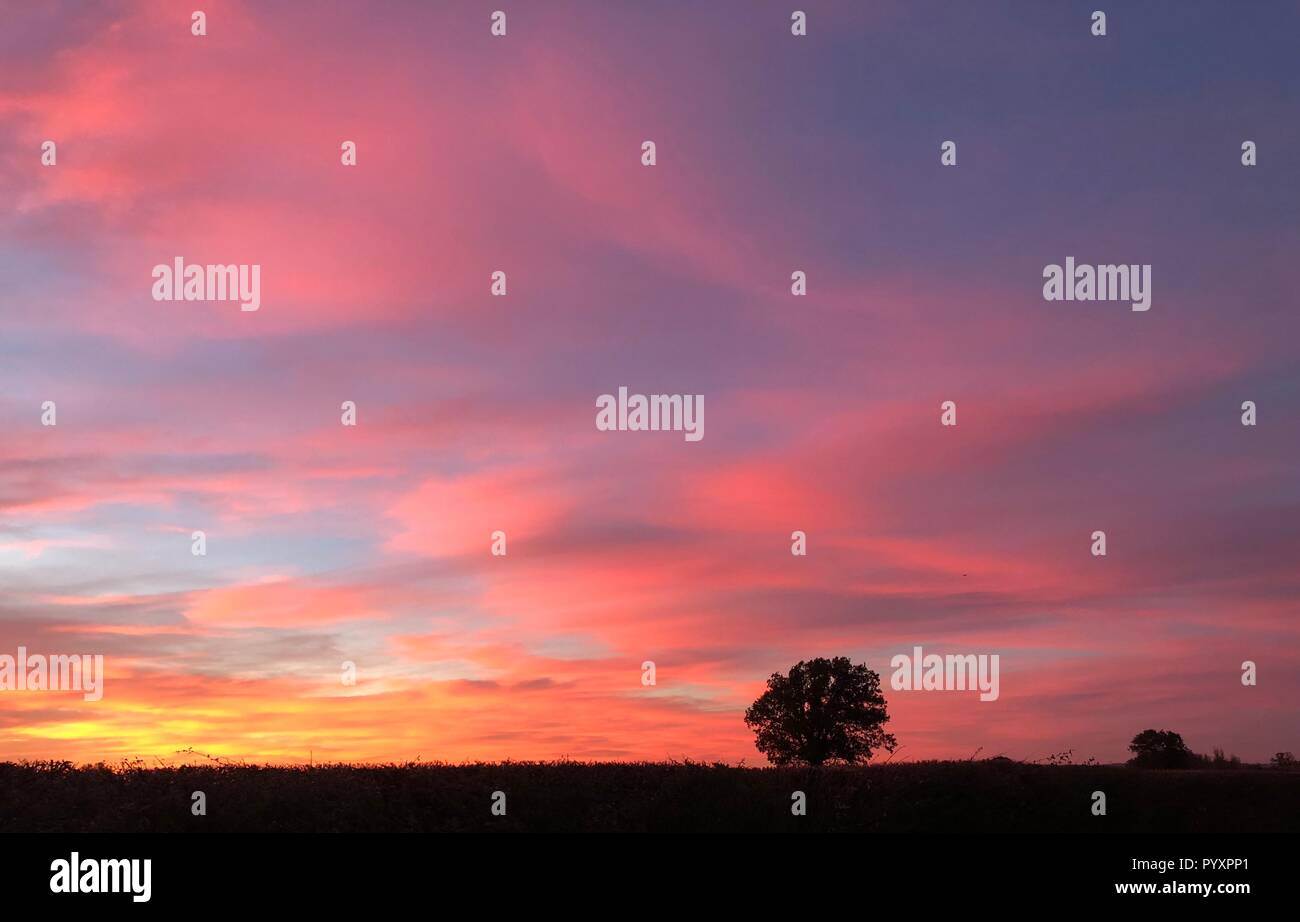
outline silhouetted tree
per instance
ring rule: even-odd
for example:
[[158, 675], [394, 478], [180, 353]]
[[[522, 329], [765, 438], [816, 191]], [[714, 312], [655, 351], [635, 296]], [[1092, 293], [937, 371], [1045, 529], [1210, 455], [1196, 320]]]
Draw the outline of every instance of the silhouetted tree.
[[1129, 764], [1139, 767], [1156, 768], [1187, 768], [1195, 764], [1196, 758], [1177, 732], [1148, 729], [1141, 732], [1134, 737], [1129, 746], [1134, 755]]
[[1240, 758], [1236, 755], [1227, 756], [1222, 748], [1216, 746], [1213, 751], [1213, 757], [1210, 764], [1217, 768], [1226, 768], [1233, 769], [1242, 767]]
[[745, 713], [745, 722], [756, 734], [756, 746], [774, 764], [806, 763], [812, 765], [834, 762], [852, 763], [869, 760], [874, 749], [883, 748], [892, 753], [898, 745], [894, 737], [882, 729], [889, 719], [878, 675], [864, 664], [854, 665], [847, 657], [817, 658], [795, 664], [786, 676], [776, 672], [769, 678], [766, 690]]

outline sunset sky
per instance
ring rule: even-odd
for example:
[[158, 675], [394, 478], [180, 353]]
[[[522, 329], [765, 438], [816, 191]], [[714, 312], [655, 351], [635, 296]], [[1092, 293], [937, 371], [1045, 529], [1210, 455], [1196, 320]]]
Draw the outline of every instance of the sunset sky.
[[[697, 758], [763, 764], [741, 717], [769, 674], [812, 656], [846, 655], [881, 672], [902, 759], [995, 755], [1120, 760], [1137, 730], [1173, 728], [1198, 752], [1220, 746], [1251, 762], [1300, 747], [1300, 173], [1300, 9], [1293, 3], [540, 2], [4, 2], [0, 31], [0, 652], [104, 654], [105, 693], [0, 691], [0, 759], [170, 759], [182, 748], [252, 761]], [[889, 689], [889, 658], [919, 645], [934, 653], [999, 654], [1001, 697]], [[705, 436], [596, 431], [595, 398], [623, 385], [635, 392], [705, 395]], [[1065, 261], [1152, 264], [1152, 307], [1042, 300], [1042, 269]], [[261, 265], [261, 306], [152, 300], [152, 267], [175, 259]], [[1109, 11], [1108, 36], [1089, 35], [1093, 8]], [[793, 8], [808, 11], [808, 36], [790, 35]], [[939, 144], [957, 141], [958, 166], [940, 166]], [[490, 296], [492, 271], [508, 272], [508, 296]], [[808, 556], [790, 554], [792, 530], [808, 532]], [[958, 426], [940, 426], [942, 401], [958, 403]], [[508, 12], [508, 35], [489, 35], [494, 9]], [[191, 9], [207, 12], [207, 36], [190, 34]], [[1240, 425], [1242, 401], [1257, 402], [1258, 426]], [[793, 270], [808, 273], [808, 296], [790, 294]], [[1245, 139], [1258, 144], [1259, 166], [1240, 165]], [[342, 141], [357, 142], [357, 167], [340, 164]], [[1258, 663], [1258, 686], [1242, 686], [1242, 661]], [[507, 532], [508, 556], [489, 553], [494, 530]], [[41, 166], [42, 141], [57, 142], [57, 166]], [[344, 400], [357, 402], [357, 426], [339, 424]], [[1096, 529], [1108, 533], [1108, 556], [1089, 553]], [[658, 164], [641, 166], [642, 141], [656, 141]], [[207, 556], [191, 555], [192, 531], [207, 533]], [[41, 425], [42, 402], [57, 402], [57, 426]]]

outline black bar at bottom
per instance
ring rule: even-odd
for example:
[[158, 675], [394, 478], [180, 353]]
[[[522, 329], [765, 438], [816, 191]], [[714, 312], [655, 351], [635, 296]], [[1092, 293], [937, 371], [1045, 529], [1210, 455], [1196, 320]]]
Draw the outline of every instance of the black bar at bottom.
[[[800, 892], [850, 904], [879, 897], [889, 903], [909, 893], [921, 903], [969, 898], [986, 907], [1049, 907], [1093, 903], [1185, 906], [1193, 901], [1227, 910], [1255, 897], [1278, 899], [1293, 890], [1294, 882], [1282, 879], [1297, 843], [1294, 836], [945, 835], [733, 836], [548, 837], [468, 835], [181, 835], [4, 835], [0, 880], [7, 906], [36, 903], [80, 909], [111, 905], [130, 912], [151, 909], [337, 908], [346, 904], [459, 897], [576, 906], [611, 885], [631, 899], [665, 899], [676, 892], [724, 895], [735, 909], [757, 899], [761, 907], [773, 889], [797, 899]], [[80, 874], [74, 894], [70, 880], [74, 853]], [[143, 859], [149, 859], [147, 901], [145, 895]], [[82, 884], [118, 891], [85, 893]]]

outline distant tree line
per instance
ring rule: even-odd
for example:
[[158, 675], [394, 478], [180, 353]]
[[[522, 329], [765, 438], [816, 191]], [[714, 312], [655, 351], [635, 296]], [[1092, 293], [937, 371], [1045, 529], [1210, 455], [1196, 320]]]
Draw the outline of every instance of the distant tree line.
[[[745, 723], [756, 734], [756, 747], [776, 765], [852, 764], [869, 761], [879, 749], [893, 754], [899, 748], [896, 738], [885, 730], [889, 717], [879, 675], [863, 664], [854, 664], [848, 657], [816, 658], [796, 663], [786, 674], [774, 673], [768, 679], [766, 689], [745, 713]], [[1128, 746], [1133, 755], [1128, 764], [1135, 767], [1161, 769], [1242, 768], [1242, 763], [1236, 755], [1228, 756], [1218, 747], [1211, 756], [1194, 753], [1175, 731], [1148, 729], [1137, 734]], [[1270, 765], [1280, 770], [1297, 770], [1295, 758], [1290, 751], [1274, 754]], [[1049, 764], [1070, 764], [1072, 750], [1049, 757]]]
[[[1135, 767], [1162, 769], [1240, 768], [1243, 764], [1237, 755], [1226, 756], [1221, 748], [1216, 747], [1211, 755], [1197, 754], [1187, 746], [1180, 735], [1174, 731], [1147, 729], [1137, 734], [1130, 743], [1129, 748], [1133, 755], [1128, 764]], [[1297, 768], [1295, 757], [1290, 751], [1277, 752], [1270, 761], [1271, 767], [1282, 770], [1293, 770]]]

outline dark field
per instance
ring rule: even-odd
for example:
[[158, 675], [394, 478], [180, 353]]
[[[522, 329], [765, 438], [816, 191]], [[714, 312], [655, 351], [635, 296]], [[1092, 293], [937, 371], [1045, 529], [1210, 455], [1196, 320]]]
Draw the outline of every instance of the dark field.
[[[1262, 769], [1158, 771], [1115, 766], [1045, 766], [1002, 761], [910, 763], [852, 768], [740, 768], [721, 765], [658, 763], [516, 763], [457, 765], [326, 766], [307, 768], [226, 766], [141, 769], [0, 763], [0, 832], [279, 831], [288, 832], [446, 831], [805, 832], [1279, 832], [1300, 829], [1300, 773]], [[791, 815], [791, 793], [799, 789], [807, 794], [807, 816]], [[506, 792], [507, 816], [491, 815], [492, 791]], [[1091, 815], [1092, 791], [1106, 792], [1107, 816]], [[191, 794], [206, 793], [207, 816], [191, 815]]]

